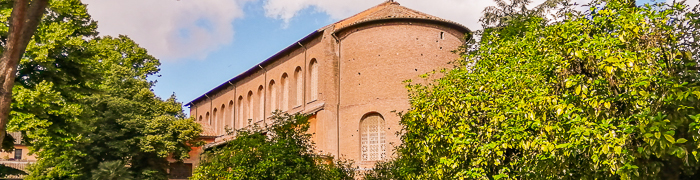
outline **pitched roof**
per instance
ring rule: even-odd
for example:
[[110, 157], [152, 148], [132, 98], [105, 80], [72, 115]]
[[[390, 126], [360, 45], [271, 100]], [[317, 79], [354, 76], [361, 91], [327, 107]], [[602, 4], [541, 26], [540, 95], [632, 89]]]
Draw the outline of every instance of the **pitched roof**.
[[213, 127], [209, 126], [210, 125], [201, 124], [203, 132], [199, 135], [201, 136], [206, 137], [213, 137], [218, 136]]
[[324, 27], [311, 33], [305, 37], [293, 44], [292, 44], [271, 57], [252, 67], [248, 70], [240, 74], [225, 82], [206, 93], [196, 98], [185, 105], [191, 105], [200, 100], [204, 99], [207, 94], [223, 89], [232, 83], [244, 78], [249, 75], [260, 70], [258, 67], [264, 66], [274, 61], [285, 53], [299, 47], [296, 43], [302, 43], [322, 34], [324, 30], [330, 29], [336, 32], [344, 28], [372, 21], [392, 19], [413, 19], [434, 21], [443, 23], [460, 31], [469, 32], [470, 30], [464, 26], [458, 23], [427, 14], [411, 9], [407, 8], [392, 0], [389, 0], [385, 2], [357, 14]]
[[21, 145], [22, 143], [23, 137], [21, 133], [22, 132], [12, 132], [8, 133], [8, 134], [13, 137], [14, 141], [14, 144], [17, 145]]
[[338, 22], [334, 23], [336, 30], [358, 23], [370, 21], [383, 19], [402, 18], [406, 18], [425, 19], [442, 21], [446, 22], [450, 22], [450, 21], [427, 14], [411, 9], [405, 7], [396, 2], [390, 0], [366, 10], [348, 18], [342, 20]]

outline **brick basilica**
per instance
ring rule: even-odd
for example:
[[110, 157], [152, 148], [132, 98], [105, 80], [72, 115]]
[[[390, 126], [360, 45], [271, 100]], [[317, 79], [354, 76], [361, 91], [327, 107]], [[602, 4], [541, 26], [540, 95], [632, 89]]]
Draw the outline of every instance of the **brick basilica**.
[[255, 66], [225, 82], [186, 104], [190, 109], [190, 115], [206, 129], [200, 136], [210, 144], [200, 148], [194, 148], [183, 168], [191, 169], [197, 166], [202, 150], [235, 137], [226, 135], [225, 128], [239, 129], [248, 127], [253, 123], [270, 123], [271, 111], [280, 110], [290, 113], [304, 113], [310, 115], [312, 139], [321, 153], [349, 158], [362, 168], [369, 168], [377, 161], [391, 157], [394, 146], [400, 143], [400, 137], [395, 134], [402, 129], [396, 112], [405, 111], [410, 108], [407, 90], [403, 81], [410, 79], [415, 83], [422, 83], [420, 75], [435, 70], [452, 67], [449, 63], [459, 57], [453, 51], [465, 42], [463, 36], [471, 31], [460, 24], [403, 7], [398, 3], [390, 0], [350, 17], [316, 30]]

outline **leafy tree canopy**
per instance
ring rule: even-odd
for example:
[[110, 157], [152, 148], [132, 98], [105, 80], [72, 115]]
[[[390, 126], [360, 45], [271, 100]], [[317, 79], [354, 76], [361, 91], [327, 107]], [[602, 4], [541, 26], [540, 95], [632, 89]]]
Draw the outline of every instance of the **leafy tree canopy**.
[[204, 153], [201, 163], [196, 169], [193, 178], [202, 180], [215, 179], [277, 179], [281, 180], [292, 179], [344, 179], [348, 180], [353, 179], [354, 173], [350, 163], [343, 161], [336, 161], [329, 165], [331, 157], [317, 156], [314, 152], [314, 146], [310, 140], [311, 134], [307, 134], [309, 127], [308, 116], [283, 114], [277, 112], [272, 115], [273, 124], [264, 129], [256, 125], [249, 129], [243, 129], [235, 132], [236, 138], [219, 147], [215, 147]]
[[97, 169], [92, 170], [92, 179], [95, 180], [132, 180], [131, 173], [126, 166], [126, 163], [123, 161], [106, 161], [101, 163], [100, 163]]
[[659, 4], [636, 6], [634, 1], [626, 0], [593, 1], [583, 13], [564, 8], [558, 20], [546, 19], [527, 10], [499, 11], [510, 17], [487, 22], [487, 28], [479, 33], [480, 39], [462, 48], [463, 59], [458, 61], [455, 69], [447, 71], [433, 83], [409, 85], [412, 108], [402, 115], [401, 122], [405, 127], [397, 160], [379, 164], [376, 171], [369, 174], [368, 179], [644, 179], [700, 179], [700, 133], [700, 73], [698, 69], [700, 20], [697, 7], [691, 8], [678, 4], [671, 5]]
[[[92, 172], [104, 162], [122, 161], [129, 165], [129, 170], [135, 179], [167, 179], [166, 169], [169, 163], [165, 160], [168, 156], [178, 159], [186, 158], [192, 146], [202, 145], [195, 140], [201, 132], [201, 127], [191, 119], [184, 119], [181, 103], [177, 102], [174, 96], [164, 100], [156, 96], [151, 90], [154, 84], [146, 78], [157, 73], [160, 62], [137, 44], [126, 36], [112, 37], [98, 37], [95, 23], [88, 14], [84, 4], [77, 0], [52, 0], [40, 25], [20, 63], [14, 89], [11, 117], [8, 129], [22, 132], [33, 153], [38, 154], [39, 160], [32, 168], [28, 179], [88, 179], [92, 177]], [[0, 18], [5, 22], [12, 7], [0, 3]], [[7, 26], [0, 26], [0, 35], [6, 34]]]

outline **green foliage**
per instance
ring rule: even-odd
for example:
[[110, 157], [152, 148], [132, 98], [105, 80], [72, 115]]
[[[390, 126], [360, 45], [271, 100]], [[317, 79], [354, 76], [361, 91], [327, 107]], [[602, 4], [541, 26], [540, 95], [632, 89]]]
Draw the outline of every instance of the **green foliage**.
[[6, 133], [6, 135], [2, 142], [2, 147], [3, 147], [1, 151], [8, 152], [13, 152], [14, 150], [14, 143], [15, 139], [14, 138], [10, 133]]
[[663, 4], [635, 6], [633, 1], [611, 1], [594, 1], [589, 11], [567, 13], [564, 19], [549, 21], [538, 16], [511, 19], [504, 25], [485, 29], [476, 45], [463, 47], [463, 58], [455, 69], [448, 71], [431, 85], [409, 85], [412, 108], [402, 116], [401, 122], [405, 127], [396, 160], [379, 164], [377, 171], [369, 174], [369, 179], [698, 179], [700, 168], [700, 87], [698, 65], [699, 33], [698, 8], [690, 9], [678, 4], [671, 6]]
[[129, 180], [133, 179], [127, 167], [125, 162], [117, 160], [118, 161], [109, 161], [103, 162], [99, 164], [97, 169], [92, 170], [92, 179], [95, 180]]
[[[52, 0], [40, 25], [20, 63], [13, 96], [11, 120], [8, 126], [10, 130], [22, 132], [33, 153], [38, 155], [39, 161], [29, 168], [31, 172], [27, 179], [88, 179], [92, 177], [92, 171], [104, 162], [121, 161], [130, 165], [128, 169], [135, 179], [167, 179], [168, 156], [178, 159], [186, 158], [192, 146], [198, 146], [202, 143], [195, 140], [201, 132], [201, 127], [191, 119], [184, 119], [181, 103], [177, 102], [174, 95], [166, 100], [157, 97], [151, 90], [154, 84], [146, 78], [157, 73], [160, 62], [126, 36], [112, 37], [97, 37], [96, 24], [87, 13], [86, 7], [78, 0]], [[0, 17], [5, 23], [11, 9], [2, 2], [0, 4]], [[6, 34], [6, 24], [1, 24], [0, 35]]]
[[310, 179], [353, 179], [354, 170], [350, 167], [352, 163], [344, 161], [336, 161], [331, 164], [331, 157], [314, 155], [314, 148], [310, 140], [311, 134], [307, 134], [309, 127], [308, 117], [300, 114], [291, 115], [275, 112], [272, 118], [273, 124], [264, 129], [257, 126], [247, 129], [235, 131], [236, 138], [221, 146], [208, 150], [204, 155], [192, 178], [195, 179]]
[[3, 164], [0, 164], [0, 178], [4, 178], [8, 176], [14, 176], [27, 175], [27, 173], [21, 170], [11, 167], [7, 166]]

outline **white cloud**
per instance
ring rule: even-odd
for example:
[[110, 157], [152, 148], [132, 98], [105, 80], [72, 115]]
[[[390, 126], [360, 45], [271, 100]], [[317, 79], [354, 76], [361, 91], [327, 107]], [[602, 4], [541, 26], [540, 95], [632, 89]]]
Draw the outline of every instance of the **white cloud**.
[[[296, 15], [299, 11], [310, 7], [314, 8], [318, 11], [325, 13], [336, 19], [341, 19], [347, 17], [386, 1], [384, 0], [293, 0], [267, 0], [265, 4], [266, 16], [281, 19], [287, 22]], [[462, 24], [473, 30], [481, 28], [477, 20], [481, 17], [482, 12], [485, 7], [494, 5], [496, 4], [491, 0], [402, 0], [396, 0], [402, 5], [409, 8], [439, 17], [457, 22]], [[544, 0], [535, 0], [539, 2]]]
[[[202, 59], [206, 58], [207, 54], [216, 50], [223, 45], [231, 43], [234, 32], [232, 24], [235, 19], [242, 18], [244, 14], [242, 7], [245, 3], [257, 0], [91, 0], [83, 0], [88, 6], [89, 13], [98, 21], [98, 31], [103, 35], [110, 35], [115, 36], [121, 34], [128, 35], [143, 47], [147, 48], [150, 53], [161, 59], [178, 59], [189, 58]], [[266, 17], [284, 20], [285, 25], [302, 10], [313, 10], [327, 14], [332, 18], [337, 20], [345, 18], [386, 1], [384, 0], [263, 0]], [[473, 30], [481, 29], [478, 21], [485, 7], [494, 5], [493, 0], [396, 0], [403, 6], [460, 23]], [[699, 0], [687, 0], [693, 4], [698, 4]], [[541, 3], [545, 0], [534, 0], [533, 4]], [[590, 0], [573, 0], [582, 3]]]
[[[407, 0], [403, 1], [397, 1], [409, 8], [416, 10], [442, 18], [454, 21], [462, 24], [473, 30], [481, 29], [480, 23], [477, 21], [481, 18], [484, 9], [488, 6], [493, 6], [496, 4], [491, 0], [437, 0], [433, 1], [417, 0]], [[537, 1], [544, 1], [542, 0], [534, 0]]]
[[[325, 13], [338, 20], [345, 18], [386, 1], [387, 0], [266, 0], [264, 8], [268, 17], [281, 19], [288, 23], [298, 12], [307, 8], [312, 8], [317, 11]], [[478, 21], [482, 16], [484, 8], [495, 5], [494, 0], [395, 0], [403, 6], [422, 12], [442, 18], [457, 22], [464, 25], [473, 30], [481, 29], [481, 25]], [[530, 7], [534, 7], [546, 0], [533, 0]], [[587, 4], [591, 0], [572, 0], [580, 5]], [[580, 10], [585, 10], [585, 7], [579, 7]], [[699, 1], [697, 0], [687, 0], [690, 1]]]
[[243, 16], [243, 11], [241, 7], [247, 0], [117, 0], [84, 0], [83, 2], [88, 5], [88, 11], [98, 23], [98, 31], [103, 35], [110, 35], [115, 36], [121, 34], [128, 35], [143, 47], [149, 50], [149, 53], [159, 58], [174, 59], [191, 58], [202, 59], [206, 58], [207, 54], [217, 49], [222, 45], [230, 43], [233, 38], [233, 30], [232, 23], [235, 19]]
[[310, 7], [314, 7], [318, 10], [326, 13], [335, 19], [339, 19], [347, 17], [366, 9], [383, 2], [383, 0], [266, 0], [264, 7], [267, 16], [270, 17], [285, 20], [286, 23], [300, 11]]
[[[700, 0], [686, 0], [685, 3], [690, 8], [692, 8], [700, 4]], [[666, 0], [667, 4], [670, 4], [674, 2], [675, 1], [671, 0]], [[675, 2], [679, 2], [682, 0], [677, 0]]]

